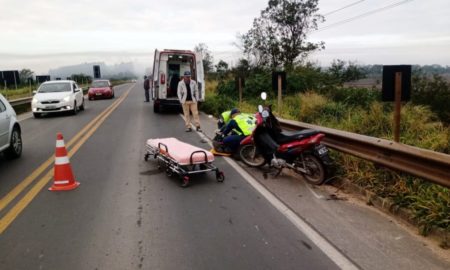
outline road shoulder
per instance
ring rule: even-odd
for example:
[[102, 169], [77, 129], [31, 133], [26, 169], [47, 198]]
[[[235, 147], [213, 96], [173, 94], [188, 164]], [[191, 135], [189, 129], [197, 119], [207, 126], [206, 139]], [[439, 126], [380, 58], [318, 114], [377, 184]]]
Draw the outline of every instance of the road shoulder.
[[[290, 173], [285, 171], [278, 177], [274, 178], [270, 176], [265, 178], [259, 169], [250, 168], [239, 162], [242, 167], [270, 192], [285, 204], [300, 217], [308, 222], [322, 235], [362, 267], [368, 269], [448, 269], [450, 265], [450, 255], [448, 251], [441, 248], [433, 240], [418, 235], [417, 229], [369, 205], [357, 195], [344, 192], [335, 187], [327, 185], [317, 187], [309, 185], [299, 177], [295, 177]], [[202, 112], [201, 117], [202, 128], [207, 137], [211, 138], [216, 128], [216, 119]]]

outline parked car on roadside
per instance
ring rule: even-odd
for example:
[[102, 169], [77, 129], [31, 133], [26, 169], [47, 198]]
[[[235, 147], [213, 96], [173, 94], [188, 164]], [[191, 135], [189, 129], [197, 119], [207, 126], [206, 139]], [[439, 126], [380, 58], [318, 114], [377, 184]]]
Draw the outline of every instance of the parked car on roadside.
[[21, 128], [17, 120], [16, 114], [13, 108], [6, 99], [0, 93], [0, 152], [3, 152], [6, 157], [10, 159], [17, 158], [21, 156], [22, 150], [22, 145]]
[[48, 81], [41, 84], [37, 91], [36, 91], [31, 104], [33, 114], [35, 118], [39, 118], [44, 114], [64, 112], [68, 111], [75, 115], [80, 110], [84, 110], [84, 98], [82, 90], [75, 81], [69, 80], [59, 80], [57, 81]]
[[109, 80], [94, 80], [88, 90], [88, 99], [91, 100], [99, 98], [114, 98], [114, 90]]

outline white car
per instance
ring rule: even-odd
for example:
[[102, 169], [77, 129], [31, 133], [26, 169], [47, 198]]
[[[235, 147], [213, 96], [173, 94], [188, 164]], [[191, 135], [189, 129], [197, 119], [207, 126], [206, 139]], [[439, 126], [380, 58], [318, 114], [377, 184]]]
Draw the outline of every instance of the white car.
[[39, 118], [43, 114], [44, 114], [68, 111], [72, 112], [73, 114], [77, 114], [78, 110], [84, 110], [84, 98], [82, 90], [76, 83], [75, 81], [69, 80], [60, 80], [56, 81], [50, 81], [42, 83], [33, 97], [31, 105], [33, 114], [35, 118]]
[[20, 157], [22, 152], [22, 147], [21, 128], [17, 120], [17, 117], [15, 111], [5, 98], [0, 94], [0, 152], [4, 152], [6, 157], [11, 159]]

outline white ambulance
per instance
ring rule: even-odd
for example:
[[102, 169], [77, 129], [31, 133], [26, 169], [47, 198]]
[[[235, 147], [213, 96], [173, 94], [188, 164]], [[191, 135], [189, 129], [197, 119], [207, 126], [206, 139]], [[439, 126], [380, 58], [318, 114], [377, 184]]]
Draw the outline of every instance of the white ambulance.
[[155, 49], [153, 68], [153, 79], [151, 84], [153, 105], [155, 114], [156, 113], [160, 112], [163, 107], [179, 107], [181, 106], [177, 96], [177, 89], [178, 83], [183, 77], [184, 71], [190, 71], [192, 75], [191, 79], [197, 81], [200, 98], [199, 96], [198, 101], [204, 101], [205, 97], [205, 90], [204, 73], [201, 54], [187, 50], [170, 50], [166, 49], [161, 51]]

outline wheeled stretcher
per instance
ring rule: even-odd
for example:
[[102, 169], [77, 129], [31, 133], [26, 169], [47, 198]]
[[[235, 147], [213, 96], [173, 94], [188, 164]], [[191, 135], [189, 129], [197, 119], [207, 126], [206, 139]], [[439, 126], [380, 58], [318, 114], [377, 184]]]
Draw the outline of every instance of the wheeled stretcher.
[[214, 171], [216, 175], [216, 180], [219, 182], [223, 182], [225, 178], [223, 172], [211, 163], [214, 161], [214, 155], [208, 151], [180, 141], [175, 138], [162, 138], [160, 139], [149, 139], [146, 143], [146, 152], [144, 158], [146, 162], [151, 155], [158, 160], [158, 168], [161, 169], [164, 164], [166, 174], [170, 177], [175, 174], [181, 177], [182, 181], [182, 186], [185, 187], [189, 185], [190, 175]]

